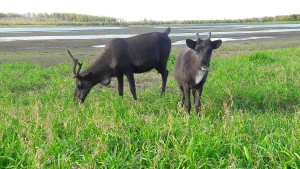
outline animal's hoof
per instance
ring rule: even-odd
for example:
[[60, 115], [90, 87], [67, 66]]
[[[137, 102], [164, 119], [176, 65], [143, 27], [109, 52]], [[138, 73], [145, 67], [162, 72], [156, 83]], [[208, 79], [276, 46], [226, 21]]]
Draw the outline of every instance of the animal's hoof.
[[178, 102], [178, 108], [183, 108], [183, 104], [180, 102]]
[[136, 99], [134, 103], [137, 105], [141, 106], [142, 105], [142, 101], [139, 99], [137, 99], [137, 101]]
[[184, 112], [185, 110], [184, 111], [184, 106], [180, 101], [178, 104], [178, 111], [180, 112]]

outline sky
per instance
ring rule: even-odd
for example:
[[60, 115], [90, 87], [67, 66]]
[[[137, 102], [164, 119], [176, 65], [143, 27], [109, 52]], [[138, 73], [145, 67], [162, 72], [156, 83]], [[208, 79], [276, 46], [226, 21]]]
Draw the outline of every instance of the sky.
[[28, 12], [37, 13], [51, 13], [55, 12], [66, 13], [74, 13], [101, 16], [108, 16], [122, 19], [126, 21], [139, 21], [144, 19], [161, 21], [174, 20], [200, 20], [223, 19], [241, 19], [255, 17], [271, 16], [297, 14], [300, 14], [300, 0], [204, 0], [156, 0], [104, 0], [27, 0], [1, 0], [0, 11], [6, 13], [10, 12], [23, 14]]

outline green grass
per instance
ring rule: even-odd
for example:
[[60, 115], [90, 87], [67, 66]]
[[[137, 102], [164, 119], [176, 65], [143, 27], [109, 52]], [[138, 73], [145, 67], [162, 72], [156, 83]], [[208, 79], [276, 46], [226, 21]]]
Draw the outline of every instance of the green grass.
[[176, 106], [179, 101], [179, 90], [171, 72], [176, 57], [171, 56], [168, 67], [171, 73], [168, 80], [166, 94], [160, 99], [159, 94], [161, 84], [160, 76], [152, 72], [136, 76], [138, 101], [134, 101], [126, 83], [124, 97], [118, 97], [116, 83], [108, 88], [98, 86], [94, 87], [84, 105], [73, 101], [74, 81], [71, 77], [72, 64], [67, 63], [49, 67], [43, 67], [37, 64], [29, 63], [9, 63], [0, 65], [0, 122], [0, 168], [300, 168], [300, 60], [300, 47], [283, 49], [263, 51], [223, 58], [213, 58], [209, 76], [204, 88], [202, 103], [203, 111], [200, 118], [196, 117], [195, 112], [189, 117]]

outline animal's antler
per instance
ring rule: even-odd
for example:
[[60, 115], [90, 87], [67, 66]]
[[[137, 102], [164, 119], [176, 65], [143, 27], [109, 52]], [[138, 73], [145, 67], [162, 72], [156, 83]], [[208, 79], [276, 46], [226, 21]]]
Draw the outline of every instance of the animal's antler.
[[[73, 60], [74, 64], [73, 69], [74, 78], [79, 77], [79, 73], [81, 69], [82, 65], [83, 64], [79, 62], [77, 58], [76, 60], [68, 49], [69, 56], [70, 55]], [[79, 67], [76, 73], [76, 66], [79, 65]]]

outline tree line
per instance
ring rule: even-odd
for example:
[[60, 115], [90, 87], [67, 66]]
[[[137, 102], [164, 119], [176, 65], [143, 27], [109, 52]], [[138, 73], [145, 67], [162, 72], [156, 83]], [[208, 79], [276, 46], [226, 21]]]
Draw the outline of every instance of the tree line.
[[119, 24], [119, 20], [115, 18], [111, 17], [103, 16], [95, 16], [82, 14], [68, 13], [32, 13], [28, 12], [28, 13], [21, 14], [13, 13], [0, 13], [0, 25], [117, 25]]
[[7, 25], [147, 25], [170, 24], [200, 24], [223, 23], [237, 23], [260, 22], [272, 22], [295, 21], [300, 21], [300, 14], [285, 15], [281, 15], [273, 17], [257, 17], [242, 19], [234, 19], [212, 20], [186, 20], [158, 21], [145, 19], [140, 21], [128, 22], [118, 18], [109, 17], [105, 16], [95, 16], [82, 14], [70, 13], [32, 13], [28, 12], [23, 14], [13, 13], [0, 13], [0, 25], [4, 26]]

